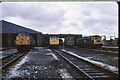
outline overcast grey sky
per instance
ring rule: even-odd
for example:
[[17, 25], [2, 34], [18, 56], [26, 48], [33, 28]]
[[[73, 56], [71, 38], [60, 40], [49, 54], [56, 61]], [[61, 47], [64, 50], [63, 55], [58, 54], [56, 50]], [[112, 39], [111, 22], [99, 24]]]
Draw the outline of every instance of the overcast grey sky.
[[2, 4], [0, 4], [2, 7], [2, 19], [13, 23], [21, 25], [34, 30], [39, 31], [45, 34], [48, 33], [63, 33], [78, 34], [88, 35], [97, 35], [95, 34], [101, 35], [105, 35], [108, 37], [114, 35], [115, 32], [115, 36], [118, 37], [118, 4], [115, 2], [65, 2], [39, 2], [41, 3], [35, 2], [34, 3], [28, 2], [17, 2], [11, 3], [13, 2], [8, 3], [6, 2], [2, 2]]

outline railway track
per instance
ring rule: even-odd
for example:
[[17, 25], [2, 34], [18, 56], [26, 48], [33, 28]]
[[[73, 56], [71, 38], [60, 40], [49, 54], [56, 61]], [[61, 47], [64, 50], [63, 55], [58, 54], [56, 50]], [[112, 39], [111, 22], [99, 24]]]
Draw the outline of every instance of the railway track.
[[100, 79], [104, 80], [108, 79], [109, 80], [118, 80], [118, 73], [113, 72], [102, 67], [96, 64], [91, 63], [79, 57], [68, 53], [60, 50], [54, 50], [54, 52], [58, 54], [62, 58], [66, 61], [75, 69], [81, 73], [79, 74], [84, 76], [84, 80], [85, 79], [89, 80], [87, 79], [94, 80], [102, 80]]
[[12, 56], [15, 54], [19, 53], [17, 52], [4, 56], [0, 57], [0, 60], [2, 60]]
[[[118, 55], [118, 51], [116, 50], [117, 51], [105, 50], [101, 48], [99, 49], [92, 49], [82, 48], [80, 49], [93, 51], [97, 52], [101, 52], [110, 54], [113, 53], [114, 55]], [[74, 47], [75, 49], [79, 49], [78, 47]]]
[[1, 48], [0, 51], [8, 50], [12, 48]]
[[88, 50], [94, 51], [107, 53], [113, 53], [117, 55], [118, 53], [118, 51], [114, 51], [101, 49], [90, 49]]
[[17, 52], [3, 57], [1, 58], [0, 59], [0, 60], [2, 64], [2, 67], [1, 65], [0, 70], [2, 70], [3, 68], [3, 70], [7, 68], [5, 67], [7, 67], [11, 64], [18, 60], [19, 59], [26, 54], [24, 53]]

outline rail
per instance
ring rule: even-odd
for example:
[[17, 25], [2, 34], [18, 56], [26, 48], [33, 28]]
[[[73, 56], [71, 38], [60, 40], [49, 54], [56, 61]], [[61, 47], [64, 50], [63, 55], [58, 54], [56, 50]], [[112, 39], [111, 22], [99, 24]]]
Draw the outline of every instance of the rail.
[[6, 56], [2, 58], [1, 57], [2, 67], [1, 65], [0, 70], [4, 69], [9, 66], [9, 65], [13, 63], [19, 59], [24, 55], [25, 55], [25, 53], [21, 53], [17, 52], [16, 53]]
[[[83, 59], [79, 57], [68, 53], [60, 50], [55, 50], [55, 52], [63, 58], [75, 68], [80, 71], [84, 74], [89, 78], [92, 80], [96, 80], [98, 78], [116, 78], [114, 79], [118, 78], [118, 73], [113, 72], [102, 67], [96, 64], [92, 63], [90, 63], [90, 62]], [[82, 65], [77, 65], [80, 64]]]

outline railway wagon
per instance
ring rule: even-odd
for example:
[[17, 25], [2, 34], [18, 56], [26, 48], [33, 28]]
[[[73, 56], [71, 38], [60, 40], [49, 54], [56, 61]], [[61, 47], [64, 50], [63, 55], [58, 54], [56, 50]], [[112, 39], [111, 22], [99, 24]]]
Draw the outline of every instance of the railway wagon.
[[69, 36], [65, 38], [65, 46], [67, 47], [70, 46], [68, 47], [73, 46], [75, 45], [75, 41], [74, 37], [70, 36]]
[[50, 36], [49, 39], [49, 47], [52, 48], [58, 48], [59, 46], [59, 37], [57, 36]]
[[20, 33], [16, 36], [16, 38], [15, 42], [16, 48], [17, 48], [19, 52], [26, 52], [31, 50], [29, 49], [32, 49], [35, 44], [35, 41], [33, 37], [31, 37], [33, 36], [26, 32], [22, 32]]
[[103, 45], [101, 36], [97, 35], [93, 35], [95, 36], [90, 36], [84, 37], [77, 39], [77, 45], [81, 47], [88, 48], [101, 48], [102, 46]]

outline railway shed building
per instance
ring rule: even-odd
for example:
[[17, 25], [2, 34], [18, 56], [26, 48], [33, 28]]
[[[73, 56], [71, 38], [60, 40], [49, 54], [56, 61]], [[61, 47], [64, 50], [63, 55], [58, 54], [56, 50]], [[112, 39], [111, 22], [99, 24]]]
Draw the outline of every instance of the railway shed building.
[[30, 29], [24, 27], [10, 22], [4, 21], [6, 20], [1, 20], [0, 23], [0, 29], [1, 27], [0, 35], [1, 39], [0, 37], [0, 42], [2, 45], [2, 47], [15, 47], [15, 39], [18, 34], [18, 33], [22, 32], [26, 32], [31, 34], [34, 38], [36, 42], [36, 45], [34, 46], [42, 46], [42, 38], [43, 34], [40, 32]]

